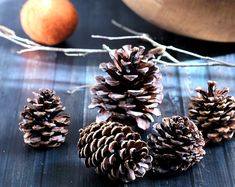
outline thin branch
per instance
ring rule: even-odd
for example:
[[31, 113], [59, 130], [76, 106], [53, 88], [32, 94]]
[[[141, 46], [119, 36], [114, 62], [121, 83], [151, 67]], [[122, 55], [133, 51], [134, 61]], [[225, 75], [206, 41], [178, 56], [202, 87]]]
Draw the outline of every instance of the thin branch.
[[[106, 39], [109, 40], [120, 40], [135, 39], [139, 39], [147, 41], [151, 43], [154, 47], [158, 47], [165, 48], [165, 46], [161, 44], [160, 44], [147, 36], [148, 35], [142, 34], [144, 35], [130, 36], [125, 36], [113, 37], [98, 35], [91, 35], [92, 38]], [[175, 63], [179, 63], [180, 62], [176, 59], [166, 51], [164, 51], [163, 53], [163, 57], [164, 56], [170, 60]]]
[[[164, 46], [161, 44], [153, 40], [148, 33], [140, 32], [134, 30], [121, 24], [114, 20], [111, 20], [111, 23], [117, 27], [127, 32], [136, 36], [142, 36], [138, 39], [144, 40], [149, 42], [155, 47], [159, 47], [163, 48]], [[166, 51], [163, 52], [163, 56], [164, 56], [170, 60], [175, 63], [179, 63], [179, 61]]]
[[220, 60], [206, 56], [204, 56], [188, 51], [178, 48], [177, 48], [173, 46], [166, 46], [166, 50], [167, 49], [175, 51], [191, 56], [201, 59], [206, 60], [217, 62], [221, 64], [223, 64], [229, 66], [235, 66], [235, 64], [233, 64]]
[[[212, 61], [217, 63], [213, 64], [214, 65], [219, 65], [230, 66], [235, 67], [235, 64], [230, 63], [220, 60], [206, 56], [205, 56], [188, 51], [172, 46], [167, 46], [159, 43], [152, 39], [149, 35], [149, 34], [136, 31], [125, 26], [121, 24], [114, 20], [112, 20], [112, 24], [113, 24], [119, 28], [131, 34], [133, 34], [136, 36], [130, 36], [112, 37], [104, 36], [103, 39], [115, 40], [126, 39], [140, 39], [146, 41], [150, 43], [155, 47], [165, 47], [166, 50], [170, 50], [174, 51], [191, 56], [204, 60], [207, 60]], [[179, 61], [166, 52], [167, 53], [163, 53], [163, 56], [174, 62], [179, 63]], [[103, 38], [99, 36], [100, 37], [94, 36], [97, 38]]]
[[[44, 46], [31, 46], [31, 48], [25, 49], [23, 49], [17, 52], [17, 53], [21, 54], [26, 52], [37, 51], [46, 51], [61, 52], [65, 53], [67, 56], [70, 52], [71, 53], [74, 55], [76, 54], [78, 56], [82, 56], [80, 55], [84, 56], [84, 54], [86, 55], [92, 53], [107, 53], [107, 51], [102, 49], [88, 49], [72, 48], [60, 48]], [[69, 56], [71, 56], [70, 54]]]
[[[92, 35], [93, 38], [98, 38], [110, 40], [119, 40], [136, 39], [140, 39], [149, 42], [156, 48], [150, 51], [158, 53], [159, 61], [161, 57], [165, 57], [171, 61], [164, 65], [168, 65], [173, 63], [178, 64], [174, 66], [182, 66], [184, 67], [189, 66], [180, 62], [170, 54], [167, 50], [171, 50], [201, 59], [211, 61], [216, 63], [205, 63], [206, 66], [210, 65], [214, 66], [215, 65], [220, 65], [224, 66], [235, 67], [235, 64], [230, 63], [220, 60], [216, 59], [206, 56], [204, 56], [172, 46], [166, 46], [161, 44], [154, 40], [146, 33], [138, 32], [123, 25], [119, 23], [112, 19], [112, 23], [119, 28], [129, 33], [134, 34], [134, 36], [125, 36], [113, 37], [97, 35]], [[18, 51], [19, 54], [34, 51], [45, 51], [62, 52], [68, 56], [85, 56], [89, 54], [96, 53], [105, 53], [110, 52], [111, 49], [107, 46], [103, 44], [103, 49], [93, 49], [71, 48], [61, 48], [45, 46], [39, 44], [32, 41], [28, 39], [17, 36], [14, 31], [4, 26], [0, 25], [0, 37], [4, 38], [25, 48]], [[201, 66], [199, 64], [192, 66]], [[173, 66], [175, 65], [170, 65]]]
[[67, 90], [66, 92], [71, 95], [74, 94], [74, 93], [79, 91], [84, 88], [90, 88], [94, 86], [95, 85], [89, 84], [91, 85], [83, 85], [77, 86], [70, 90]]
[[113, 19], [111, 21], [112, 24], [121, 29], [129, 33], [137, 36], [141, 36], [145, 35], [150, 36], [146, 33], [138, 32], [127, 27], [119, 23]]
[[102, 47], [103, 49], [109, 52], [113, 51], [112, 50], [110, 47], [105, 44], [103, 44]]
[[8, 33], [3, 33], [2, 31], [2, 27], [0, 30], [0, 37], [1, 37], [13, 42], [14, 43], [26, 48], [28, 48], [32, 46], [28, 44], [27, 41], [23, 42], [18, 40], [15, 35], [8, 35]]
[[216, 62], [212, 62], [200, 63], [191, 63], [193, 64], [185, 63], [176, 64], [174, 63], [170, 63], [165, 61], [159, 60], [161, 59], [157, 59], [155, 60], [156, 64], [161, 64], [167, 66], [182, 67], [195, 67], [210, 66], [220, 66], [222, 65]]
[[70, 56], [85, 56], [89, 54], [96, 53], [106, 53], [108, 52], [104, 49], [91, 49], [73, 48], [61, 48], [45, 46], [39, 44], [32, 41], [28, 39], [17, 36], [14, 31], [4, 26], [0, 25], [0, 37], [4, 38], [12, 42], [21, 46], [22, 47], [24, 47], [25, 48], [16, 52], [19, 54], [35, 51], [44, 51], [63, 52], [65, 55]]
[[134, 39], [143, 39], [143, 37], [141, 36], [123, 36], [113, 37], [109, 36], [97, 35], [91, 35], [92, 38], [96, 38], [109, 40], [113, 41], [111, 40], [119, 40]]
[[8, 35], [14, 36], [15, 34], [16, 33], [12, 30], [2, 25], [0, 25], [0, 33], [2, 33]]
[[[163, 57], [163, 54], [161, 54], [154, 60], [156, 64], [167, 66], [180, 67], [194, 67], [211, 66], [221, 66], [221, 64], [217, 62], [213, 62], [199, 63], [191, 63], [193, 64], [185, 63], [175, 63], [167, 62], [160, 59]], [[83, 85], [77, 86], [70, 90], [67, 90], [67, 93], [71, 95], [79, 91], [83, 88], [90, 88], [94, 86], [94, 84], [89, 84], [91, 85]], [[103, 43], [102, 48], [108, 52], [110, 52], [113, 50], [110, 47]], [[224, 65], [227, 66], [231, 66], [229, 65]]]
[[66, 53], [65, 51], [65, 55], [68, 56], [72, 56], [77, 57], [75, 56], [81, 57], [83, 57], [89, 54], [87, 53]]
[[[160, 46], [154, 45], [154, 47], [160, 47], [171, 50], [186, 54], [203, 60], [209, 60], [217, 63], [214, 64], [213, 62], [213, 65], [221, 65], [235, 67], [235, 64], [229, 63], [224, 61], [209, 57], [200, 55], [195, 53], [191, 52], [181, 49], [171, 46], [167, 46], [160, 44], [158, 45]], [[149, 42], [153, 44], [152, 39], [147, 38], [144, 36], [123, 36], [113, 37], [98, 35], [92, 35], [92, 38], [97, 38], [109, 40], [119, 40], [136, 39], [142, 39], [147, 41], [151, 41], [152, 42]], [[168, 58], [170, 60], [179, 65], [176, 66], [180, 66], [181, 62], [180, 62], [176, 59], [172, 59], [171, 56], [165, 56], [167, 55], [163, 53], [162, 56], [164, 56]], [[184, 67], [186, 66], [184, 65], [183, 65]], [[209, 64], [211, 64], [210, 62]], [[208, 66], [207, 64], [206, 66]]]
[[[90, 88], [94, 86], [95, 85], [89, 84], [91, 85], [83, 85], [77, 86], [70, 90], [67, 90], [66, 92], [71, 95], [79, 91], [83, 88]], [[104, 44], [103, 43], [102, 47], [105, 51], [106, 49], [106, 52], [110, 52], [112, 49], [108, 46]]]

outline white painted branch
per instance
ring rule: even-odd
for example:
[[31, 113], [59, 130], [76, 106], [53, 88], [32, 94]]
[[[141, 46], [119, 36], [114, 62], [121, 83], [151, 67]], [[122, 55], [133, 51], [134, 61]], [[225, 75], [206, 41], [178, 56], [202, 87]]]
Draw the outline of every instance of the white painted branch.
[[61, 48], [45, 46], [39, 44], [25, 38], [20, 37], [15, 35], [15, 32], [8, 28], [0, 25], [0, 37], [4, 38], [10, 41], [23, 47], [25, 48], [16, 52], [20, 54], [33, 51], [44, 51], [63, 52], [65, 55], [70, 56], [84, 56], [93, 53], [107, 53], [107, 51], [103, 49], [92, 49], [74, 48]]

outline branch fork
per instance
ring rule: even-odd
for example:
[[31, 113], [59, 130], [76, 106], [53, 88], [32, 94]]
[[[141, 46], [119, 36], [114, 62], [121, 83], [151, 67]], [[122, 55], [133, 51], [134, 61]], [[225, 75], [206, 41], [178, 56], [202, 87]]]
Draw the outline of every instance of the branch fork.
[[[121, 29], [133, 35], [128, 36], [120, 36], [116, 37], [99, 35], [92, 35], [92, 38], [97, 38], [109, 40], [120, 40], [139, 39], [150, 43], [153, 47], [150, 52], [158, 55], [156, 63], [161, 64], [168, 66], [188, 67], [193, 66], [224, 66], [235, 67], [235, 64], [230, 63], [213, 58], [201, 55], [172, 46], [167, 46], [159, 43], [151, 38], [149, 34], [141, 32], [136, 31], [125, 26], [119, 23], [112, 19], [112, 24]], [[45, 46], [39, 44], [32, 41], [28, 39], [17, 36], [14, 31], [4, 26], [0, 25], [0, 37], [4, 38], [25, 48], [16, 52], [19, 54], [35, 51], [44, 51], [63, 52], [67, 56], [84, 56], [95, 53], [105, 53], [109, 52], [104, 44], [102, 49], [94, 49], [72, 48], [61, 48]], [[212, 62], [208, 62], [197, 64], [190, 64], [181, 62], [171, 55], [168, 51], [174, 51], [198, 58], [204, 60]], [[167, 58], [170, 62], [164, 61], [161, 58], [163, 57]]]
[[[156, 64], [161, 64], [165, 66], [188, 67], [214, 66], [220, 66], [235, 67], [235, 64], [216, 59], [211, 57], [205, 56], [172, 46], [168, 46], [161, 44], [156, 41], [152, 39], [150, 35], [146, 33], [136, 31], [125, 26], [119, 23], [112, 19], [112, 24], [121, 29], [133, 35], [124, 36], [120, 36], [112, 37], [114, 36], [93, 35], [90, 37], [108, 40], [126, 40], [135, 39], [142, 40], [151, 44], [153, 47], [149, 52], [154, 54], [158, 57], [155, 59]], [[112, 50], [107, 45], [103, 44], [101, 49], [95, 49], [73, 48], [63, 48], [44, 46], [34, 42], [28, 39], [17, 36], [14, 31], [4, 26], [0, 25], [0, 37], [4, 38], [24, 48], [16, 52], [19, 54], [35, 51], [44, 51], [61, 52], [68, 56], [84, 56], [95, 53], [107, 53]], [[173, 51], [191, 56], [206, 61], [202, 63], [189, 63], [181, 62], [171, 55], [168, 51]], [[83, 88], [87, 88], [93, 85], [82, 85], [75, 88], [67, 91], [68, 94], [72, 94], [78, 91]], [[168, 61], [161, 60], [164, 56]]]

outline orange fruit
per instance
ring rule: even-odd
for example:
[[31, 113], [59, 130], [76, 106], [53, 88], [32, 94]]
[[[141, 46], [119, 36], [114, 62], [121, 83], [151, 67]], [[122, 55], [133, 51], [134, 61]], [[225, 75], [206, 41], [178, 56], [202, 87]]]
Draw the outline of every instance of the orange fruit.
[[76, 28], [79, 18], [78, 14], [75, 8], [69, 0], [27, 0], [23, 6], [20, 13], [20, 18], [23, 29], [28, 36], [33, 40], [39, 43], [49, 45], [55, 45], [63, 41], [73, 34]]

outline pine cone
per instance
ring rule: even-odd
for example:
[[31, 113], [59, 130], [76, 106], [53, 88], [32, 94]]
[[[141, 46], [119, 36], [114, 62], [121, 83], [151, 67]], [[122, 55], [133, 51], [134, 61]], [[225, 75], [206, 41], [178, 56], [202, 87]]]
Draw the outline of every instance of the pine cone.
[[120, 49], [111, 51], [110, 56], [113, 62], [104, 63], [100, 64], [99, 68], [105, 71], [110, 75], [108, 77], [98, 76], [96, 78], [97, 84], [91, 90], [91, 92], [94, 96], [90, 105], [89, 108], [100, 107], [99, 114], [97, 118], [97, 122], [109, 120], [124, 122], [130, 121], [138, 125], [138, 127], [145, 130], [149, 127], [150, 123], [154, 121], [153, 116], [160, 116], [161, 114], [157, 107], [162, 102], [163, 96], [163, 87], [161, 81], [161, 74], [159, 69], [153, 61], [154, 55], [149, 53], [145, 55], [144, 52], [145, 48], [141, 46], [139, 47], [133, 47], [127, 44]]
[[84, 129], [80, 129], [80, 138], [78, 144], [79, 151], [79, 155], [81, 158], [85, 158], [85, 163], [86, 167], [95, 167], [95, 171], [99, 174], [107, 175], [110, 179], [114, 180], [118, 179], [124, 182], [134, 181], [137, 177], [143, 177], [146, 172], [150, 169], [151, 165], [152, 158], [149, 154], [149, 151], [146, 143], [142, 141], [140, 135], [132, 130], [130, 126], [123, 125], [117, 122], [102, 122], [98, 123], [94, 122]]
[[198, 129], [196, 125], [187, 117], [174, 116], [171, 118], [167, 117], [163, 119], [161, 124], [155, 124], [154, 127], [153, 133], [148, 136], [148, 142], [150, 153], [153, 157], [152, 168], [153, 172], [161, 174], [171, 174], [176, 173], [187, 170], [188, 168], [201, 160], [205, 154], [203, 147], [205, 144], [203, 137], [201, 133]]
[[235, 130], [235, 114], [234, 116], [235, 108], [235, 100], [233, 96], [228, 96], [229, 88], [225, 88], [221, 90], [217, 89], [216, 82], [212, 81], [208, 81], [208, 91], [206, 91], [201, 88], [197, 88], [196, 91], [198, 94], [198, 96], [190, 98], [189, 109], [189, 117], [193, 120], [195, 120], [195, 123], [202, 132], [204, 136], [206, 142], [219, 142], [225, 139], [229, 139], [233, 137]]
[[66, 109], [63, 106], [59, 96], [55, 96], [55, 92], [48, 89], [46, 90], [39, 90], [39, 93], [32, 92], [36, 98], [32, 99], [28, 98], [27, 101], [29, 104], [24, 107], [24, 111], [21, 113], [22, 119], [19, 124], [19, 128], [24, 134], [24, 142], [29, 145], [33, 147], [45, 146], [48, 147], [57, 147], [61, 145], [65, 141], [65, 137], [68, 133], [68, 129], [67, 127], [70, 123], [70, 117], [65, 114], [58, 114]]

